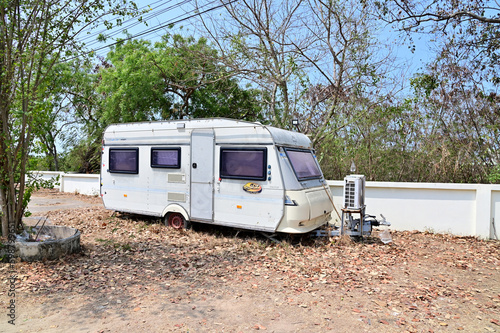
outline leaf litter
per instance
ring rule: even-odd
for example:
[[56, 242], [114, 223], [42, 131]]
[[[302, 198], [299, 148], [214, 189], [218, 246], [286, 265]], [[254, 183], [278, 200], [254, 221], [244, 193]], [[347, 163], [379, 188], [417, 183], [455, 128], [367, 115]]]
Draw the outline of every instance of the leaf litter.
[[[98, 319], [90, 331], [110, 326], [110, 331], [119, 331], [122, 325], [154, 331], [207, 332], [267, 330], [272, 331], [314, 331], [321, 332], [345, 330], [399, 332], [434, 332], [454, 330], [500, 332], [500, 242], [418, 231], [392, 232], [393, 243], [384, 244], [374, 237], [362, 243], [347, 241], [341, 238], [281, 237], [281, 243], [272, 242], [258, 234], [196, 223], [193, 230], [180, 231], [169, 229], [154, 219], [106, 211], [100, 204], [100, 198], [78, 197], [96, 204], [85, 208], [50, 212], [51, 224], [75, 227], [81, 231], [82, 253], [68, 256], [54, 261], [16, 264], [18, 295], [34, 313], [51, 310], [57, 301], [80, 316]], [[49, 325], [41, 319], [29, 317], [23, 331]], [[2, 290], [2, 306], [7, 305], [7, 294]], [[156, 321], [165, 312], [169, 314], [169, 320]], [[0, 267], [3, 276], [7, 274], [7, 265]], [[62, 329], [65, 325], [62, 321], [54, 330]]]

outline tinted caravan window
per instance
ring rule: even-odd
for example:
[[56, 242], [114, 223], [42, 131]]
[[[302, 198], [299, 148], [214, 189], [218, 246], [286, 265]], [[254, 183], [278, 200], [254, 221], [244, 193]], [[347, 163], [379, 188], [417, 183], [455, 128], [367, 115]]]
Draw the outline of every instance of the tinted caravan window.
[[313, 152], [309, 150], [285, 149], [286, 153], [294, 171], [298, 180], [302, 180], [313, 179], [321, 178], [321, 172], [317, 163], [312, 153]]
[[180, 164], [181, 148], [151, 148], [151, 166], [161, 168], [180, 168]]
[[238, 179], [259, 180], [266, 180], [267, 152], [267, 148], [221, 148], [220, 161], [220, 178]]
[[138, 155], [139, 151], [138, 148], [115, 148], [109, 150], [109, 171], [113, 173], [123, 173], [138, 174]]

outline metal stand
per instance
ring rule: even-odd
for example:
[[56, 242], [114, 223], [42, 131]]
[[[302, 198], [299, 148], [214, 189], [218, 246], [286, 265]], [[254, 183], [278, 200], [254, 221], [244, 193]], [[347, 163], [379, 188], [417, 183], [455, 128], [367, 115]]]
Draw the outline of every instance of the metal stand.
[[[332, 225], [333, 229], [318, 229], [314, 232], [316, 236], [325, 236], [332, 237], [344, 235], [348, 235], [351, 237], [360, 237], [362, 242], [364, 236], [371, 236], [373, 226], [390, 226], [391, 224], [386, 221], [385, 217], [381, 214], [382, 219], [377, 219], [372, 215], [366, 214], [365, 210], [367, 206], [363, 205], [362, 207], [357, 209], [347, 208], [342, 209], [342, 214], [340, 227]], [[352, 214], [359, 214], [359, 218], [354, 218]]]
[[276, 233], [272, 234], [268, 234], [268, 233], [261, 232], [260, 234], [264, 236], [270, 240], [277, 244], [282, 243], [274, 237], [277, 236], [277, 234]]
[[[364, 231], [371, 232], [371, 225], [369, 226], [369, 230], [365, 230], [364, 221], [366, 205], [364, 205], [357, 209], [346, 208], [342, 208], [341, 227], [340, 234], [342, 235], [346, 234], [350, 236], [358, 236], [363, 238]], [[354, 219], [352, 214], [359, 214], [359, 219]]]

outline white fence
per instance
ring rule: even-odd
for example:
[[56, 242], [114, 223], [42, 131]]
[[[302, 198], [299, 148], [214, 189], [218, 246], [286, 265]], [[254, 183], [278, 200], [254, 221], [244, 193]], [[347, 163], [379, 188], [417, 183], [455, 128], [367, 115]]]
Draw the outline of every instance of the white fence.
[[[367, 207], [366, 212], [372, 215], [378, 215], [383, 214], [392, 225], [390, 229], [399, 230], [425, 230], [442, 233], [449, 233], [457, 235], [497, 239], [500, 234], [500, 185], [470, 184], [403, 183], [385, 182], [367, 182], [365, 202]], [[76, 174], [57, 172], [38, 171], [34, 172], [44, 179], [48, 179], [59, 176], [59, 189], [64, 192], [77, 193], [89, 195], [100, 195], [99, 175]], [[343, 181], [328, 181], [336, 208], [340, 212], [343, 201]], [[337, 218], [336, 212], [332, 215]]]
[[[401, 230], [418, 230], [423, 231], [427, 230], [440, 233], [448, 233], [465, 236], [475, 236], [486, 238], [498, 239], [500, 230], [494, 230], [500, 228], [500, 185], [470, 184], [407, 183], [381, 182], [367, 182], [365, 200], [366, 212], [372, 215], [383, 214], [392, 225], [390, 229]], [[343, 181], [328, 181], [332, 193], [334, 198], [334, 202], [339, 212], [343, 201]]]
[[60, 189], [61, 192], [65, 192], [82, 194], [87, 195], [96, 196], [100, 194], [100, 175], [96, 174], [85, 174], [69, 173], [49, 171], [34, 171], [31, 173], [37, 177], [37, 178], [45, 180], [55, 179], [59, 177], [58, 183], [60, 183], [54, 187]]

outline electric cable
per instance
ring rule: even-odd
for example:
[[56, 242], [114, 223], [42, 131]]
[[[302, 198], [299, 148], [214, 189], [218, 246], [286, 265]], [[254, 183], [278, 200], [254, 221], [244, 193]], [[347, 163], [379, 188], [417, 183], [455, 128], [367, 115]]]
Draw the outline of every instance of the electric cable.
[[[91, 39], [107, 31], [109, 31], [109, 29], [104, 29], [99, 31], [91, 33], [89, 32], [87, 36], [83, 37], [78, 40], [83, 41], [90, 39]], [[162, 1], [163, 0], [159, 0], [155, 2], [145, 6], [139, 8], [139, 11], [142, 11], [147, 8], [151, 8], [151, 6], [157, 4], [157, 3]], [[122, 22], [122, 25], [120, 25], [121, 28], [123, 24], [125, 24], [132, 21], [136, 21], [136, 17], [132, 17]], [[153, 11], [166, 4], [172, 1], [173, 0], [169, 0], [156, 7], [152, 8], [152, 12]], [[117, 15], [113, 17], [108, 20], [111, 21], [121, 18], [122, 16]], [[93, 30], [89, 28], [88, 28], [81, 32]]]
[[[128, 22], [132, 21], [134, 22], [127, 25], [122, 25], [115, 27], [114, 32], [106, 29], [98, 32], [88, 38], [92, 38], [104, 33], [108, 31], [110, 33], [105, 36], [108, 38], [115, 36], [125, 31], [143, 23], [153, 19], [156, 17], [166, 13], [175, 9], [192, 1], [193, 0], [185, 0], [180, 2], [156, 12], [147, 13], [147, 15], [142, 18], [142, 21], [137, 20], [136, 18], [132, 18], [123, 22]], [[89, 47], [100, 42], [99, 40], [94, 40], [85, 46]], [[166, 4], [172, 0], [165, 2], [162, 6]]]
[[[239, 0], [233, 0], [226, 3], [212, 7], [202, 11], [195, 10], [191, 11], [195, 13], [186, 17], [180, 18], [182, 15], [177, 16], [173, 20], [162, 24], [153, 28], [144, 30], [144, 31], [138, 33], [119, 40], [101, 47], [93, 49], [88, 51], [82, 52], [79, 56], [94, 53], [97, 54], [97, 52], [124, 42], [130, 40], [135, 39], [142, 36], [146, 36], [157, 31], [166, 27], [180, 23], [186, 21], [190, 19], [207, 13], [221, 8], [238, 1]], [[65, 62], [70, 61], [78, 57], [78, 56], [74, 56], [60, 61], [61, 62]], [[208, 4], [210, 4], [217, 1], [213, 1]]]

